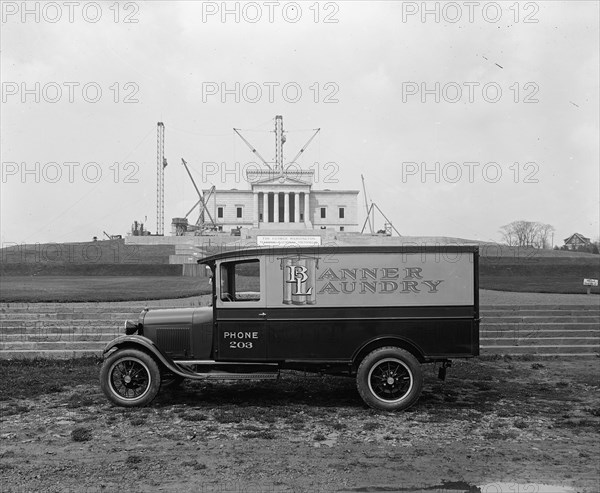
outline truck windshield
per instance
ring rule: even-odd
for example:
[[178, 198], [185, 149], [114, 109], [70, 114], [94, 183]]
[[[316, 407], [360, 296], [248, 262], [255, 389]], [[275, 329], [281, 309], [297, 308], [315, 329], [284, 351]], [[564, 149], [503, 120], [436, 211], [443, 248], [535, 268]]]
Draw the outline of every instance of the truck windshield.
[[220, 293], [220, 299], [225, 302], [246, 301], [260, 301], [260, 264], [259, 260], [249, 260], [251, 261], [231, 262], [221, 264], [221, 269], [220, 276], [221, 280]]

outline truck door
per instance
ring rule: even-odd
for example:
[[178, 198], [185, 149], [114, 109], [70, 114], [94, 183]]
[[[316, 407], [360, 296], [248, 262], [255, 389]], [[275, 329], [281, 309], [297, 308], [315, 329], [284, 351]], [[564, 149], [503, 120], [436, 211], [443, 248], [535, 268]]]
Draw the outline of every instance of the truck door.
[[267, 280], [267, 328], [269, 337], [268, 348], [268, 358], [272, 361], [331, 360], [348, 358], [354, 348], [350, 347], [351, 341], [348, 336], [347, 323], [347, 307], [336, 308], [324, 307], [318, 304], [317, 282], [317, 271], [320, 259], [316, 255], [309, 252], [298, 253], [290, 249], [289, 253], [283, 253], [266, 264]]
[[240, 360], [257, 361], [264, 361], [266, 357], [267, 342], [266, 325], [266, 302], [265, 289], [264, 262], [257, 258], [231, 261], [225, 261], [217, 265], [216, 304], [216, 324], [215, 359], [219, 361], [236, 361]]

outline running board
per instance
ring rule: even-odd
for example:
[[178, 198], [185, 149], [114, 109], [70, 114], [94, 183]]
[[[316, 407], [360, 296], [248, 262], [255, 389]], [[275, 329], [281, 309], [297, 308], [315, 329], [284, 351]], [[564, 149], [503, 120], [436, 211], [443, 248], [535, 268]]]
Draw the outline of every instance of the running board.
[[278, 368], [278, 363], [272, 363], [240, 362], [226, 361], [204, 360], [173, 360], [174, 363], [181, 366], [200, 365], [224, 366], [228, 365], [233, 366], [258, 366]]
[[[180, 375], [190, 379], [201, 380], [273, 380], [279, 378], [279, 365], [275, 363], [237, 362], [219, 362], [212, 360], [175, 360], [174, 362], [178, 369]], [[232, 371], [227, 371], [226, 367], [230, 367]]]
[[220, 372], [196, 373], [189, 372], [186, 376], [187, 378], [199, 380], [274, 380], [279, 378], [279, 372], [251, 373], [242, 373]]

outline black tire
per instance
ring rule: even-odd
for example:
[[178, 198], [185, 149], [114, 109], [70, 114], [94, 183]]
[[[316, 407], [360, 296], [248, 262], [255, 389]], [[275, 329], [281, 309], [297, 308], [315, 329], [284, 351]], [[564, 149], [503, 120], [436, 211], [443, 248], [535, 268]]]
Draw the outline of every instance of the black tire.
[[105, 360], [100, 373], [100, 381], [102, 390], [108, 399], [117, 405], [125, 407], [147, 406], [156, 396], [160, 388], [161, 380], [160, 370], [155, 360], [146, 353], [135, 349], [122, 349], [113, 353]]
[[421, 366], [415, 357], [405, 350], [395, 347], [381, 347], [368, 354], [360, 363], [357, 374], [357, 386], [359, 393], [366, 404], [375, 409], [387, 411], [394, 411], [407, 409], [417, 401], [421, 393], [423, 382]]

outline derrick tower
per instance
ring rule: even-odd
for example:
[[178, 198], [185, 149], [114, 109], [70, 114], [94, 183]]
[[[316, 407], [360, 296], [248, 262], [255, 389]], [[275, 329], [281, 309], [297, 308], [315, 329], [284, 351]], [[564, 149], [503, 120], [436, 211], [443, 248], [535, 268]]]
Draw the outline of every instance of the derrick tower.
[[166, 159], [164, 156], [164, 135], [165, 130], [163, 122], [158, 122], [157, 125], [157, 221], [157, 235], [164, 235], [164, 169], [167, 164]]

